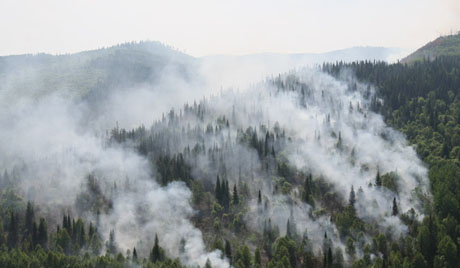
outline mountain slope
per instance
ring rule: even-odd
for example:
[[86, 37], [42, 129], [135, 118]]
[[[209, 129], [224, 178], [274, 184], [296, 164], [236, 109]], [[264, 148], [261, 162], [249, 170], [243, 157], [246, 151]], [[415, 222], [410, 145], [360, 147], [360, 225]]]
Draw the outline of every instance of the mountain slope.
[[[346, 49], [320, 54], [276, 54], [270, 53], [239, 56], [213, 56], [197, 58], [187, 55], [157, 42], [142, 42], [138, 43], [128, 43], [106, 48], [72, 54], [60, 55], [51, 55], [47, 54], [6, 56], [0, 57], [0, 90], [10, 98], [29, 96], [38, 97], [55, 92], [76, 99], [86, 98], [94, 101], [95, 97], [105, 97], [109, 95], [108, 90], [124, 88], [128, 89], [135, 86], [159, 84], [165, 77], [172, 77], [186, 81], [205, 79], [220, 81], [209, 85], [220, 87], [223, 81], [233, 81], [232, 84], [242, 81], [247, 82], [244, 77], [257, 77], [258, 81], [262, 76], [280, 73], [296, 67], [334, 61], [349, 61], [369, 59], [385, 60], [391, 55], [398, 53], [399, 49], [394, 49], [374, 47], [361, 47]], [[229, 86], [231, 82], [222, 84]]]
[[154, 83], [160, 81], [163, 73], [167, 71], [186, 79], [192, 76], [189, 66], [195, 62], [194, 58], [156, 42], [141, 42], [139, 43], [128, 43], [107, 48], [65, 55], [51, 55], [45, 54], [8, 56], [0, 57], [0, 90], [9, 92], [14, 96], [21, 97], [25, 95], [37, 97], [59, 91], [60, 94], [73, 98], [82, 98], [90, 94], [94, 95], [98, 92], [113, 88], [128, 87], [145, 83]]
[[442, 56], [460, 56], [460, 33], [456, 34], [457, 35], [442, 36], [430, 42], [405, 58], [400, 61], [403, 63], [412, 63], [418, 61], [424, 60], [425, 59], [432, 60], [437, 57]]

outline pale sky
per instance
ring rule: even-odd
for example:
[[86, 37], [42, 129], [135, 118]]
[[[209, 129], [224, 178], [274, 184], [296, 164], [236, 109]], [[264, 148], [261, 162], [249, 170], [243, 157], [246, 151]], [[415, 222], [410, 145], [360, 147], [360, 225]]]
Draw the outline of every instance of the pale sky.
[[267, 0], [187, 0], [183, 1], [173, 0], [135, 0], [127, 1], [105, 0], [0, 0], [0, 55], [46, 52], [55, 54], [88, 50], [130, 41], [149, 40], [162, 42], [194, 56], [218, 54], [244, 54], [264, 52], [293, 53], [322, 52], [356, 46], [377, 46], [411, 48], [416, 48], [443, 34], [460, 31], [460, 0], [285, 0], [281, 1]]

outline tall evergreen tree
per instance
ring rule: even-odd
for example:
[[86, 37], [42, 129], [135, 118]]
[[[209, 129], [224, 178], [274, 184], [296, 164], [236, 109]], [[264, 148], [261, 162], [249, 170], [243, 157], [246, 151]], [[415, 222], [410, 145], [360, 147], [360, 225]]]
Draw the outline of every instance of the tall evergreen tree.
[[157, 234], [155, 234], [154, 246], [153, 247], [150, 254], [150, 259], [153, 263], [164, 260], [163, 259], [163, 254], [162, 249], [159, 245], [159, 242]]
[[109, 241], [107, 243], [107, 253], [112, 254], [110, 255], [115, 255], [117, 252], [117, 247], [115, 238], [115, 234], [114, 230], [111, 230], [109, 234]]
[[232, 263], [232, 248], [230, 242], [227, 240], [225, 240], [225, 255], [228, 259], [230, 263], [231, 265]]
[[222, 203], [222, 189], [220, 179], [218, 174], [217, 176], [215, 188], [215, 196], [216, 200], [220, 203]]
[[397, 206], [396, 198], [394, 198], [393, 201], [392, 214], [393, 216], [397, 216], [399, 213], [398, 204]]
[[14, 248], [17, 246], [19, 237], [18, 221], [18, 217], [17, 216], [14, 212], [10, 212], [10, 219], [8, 227], [8, 233], [7, 242], [7, 246], [10, 248]]
[[305, 179], [304, 184], [302, 196], [302, 200], [307, 203], [311, 204], [312, 186], [312, 174], [310, 173]]
[[34, 247], [39, 243], [38, 232], [38, 227], [35, 221], [34, 221], [32, 225], [32, 246]]
[[32, 203], [29, 201], [27, 204], [24, 227], [25, 227], [26, 235], [27, 235], [31, 234], [32, 230], [32, 226], [34, 221], [34, 209]]
[[255, 251], [254, 258], [254, 262], [256, 266], [257, 264], [260, 268], [262, 264], [261, 258], [261, 255], [259, 247], [257, 247]]
[[40, 220], [38, 228], [37, 240], [38, 244], [40, 244], [43, 249], [47, 249], [47, 243], [48, 239], [47, 226], [46, 222], [44, 218], [40, 218]]
[[230, 193], [229, 189], [228, 180], [224, 180], [222, 184], [221, 190], [223, 191], [222, 194], [222, 204], [225, 210], [228, 210], [230, 203]]
[[356, 197], [353, 185], [352, 184], [351, 190], [349, 196], [349, 205], [352, 207], [354, 207], [356, 201]]
[[209, 257], [206, 261], [205, 266], [205, 268], [212, 268], [212, 265], [210, 259], [209, 261]]
[[138, 256], [136, 248], [134, 246], [133, 250], [133, 254], [132, 258], [133, 262], [137, 263], [138, 261]]
[[376, 186], [382, 186], [382, 181], [379, 170], [378, 168], [376, 177], [375, 182]]
[[331, 268], [333, 264], [333, 256], [331, 247], [328, 248], [326, 263], [326, 267], [328, 268]]
[[290, 238], [292, 238], [292, 234], [290, 221], [288, 218], [286, 226], [286, 236]]
[[233, 191], [233, 205], [235, 205], [235, 206], [239, 204], [239, 198], [237, 190], [237, 188], [236, 184], [234, 184]]

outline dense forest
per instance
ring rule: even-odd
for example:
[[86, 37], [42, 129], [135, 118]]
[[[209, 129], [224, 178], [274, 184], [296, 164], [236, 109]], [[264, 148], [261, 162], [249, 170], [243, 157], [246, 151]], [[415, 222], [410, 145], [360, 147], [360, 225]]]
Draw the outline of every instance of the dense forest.
[[[47, 205], [33, 199], [44, 188], [23, 188], [24, 176], [40, 176], [27, 162], [3, 171], [0, 181], [0, 267], [178, 267], [189, 266], [253, 268], [262, 267], [291, 268], [298, 267], [458, 267], [460, 253], [460, 57], [440, 57], [430, 61], [422, 61], [411, 64], [370, 62], [324, 64], [321, 71], [293, 72], [269, 78], [248, 92], [225, 92], [220, 95], [201, 99], [169, 111], [151, 125], [128, 129], [117, 126], [99, 137], [110, 158], [117, 160], [116, 151], [134, 153], [141, 164], [148, 175], [131, 173], [112, 179], [109, 172], [91, 171], [86, 174], [71, 206]], [[198, 248], [195, 235], [201, 231], [204, 250]], [[180, 208], [184, 199], [191, 207], [184, 211]], [[138, 231], [135, 235], [126, 230], [129, 226]], [[182, 223], [190, 218], [192, 227]], [[156, 198], [165, 193], [166, 201]], [[151, 212], [149, 206], [160, 206]]]

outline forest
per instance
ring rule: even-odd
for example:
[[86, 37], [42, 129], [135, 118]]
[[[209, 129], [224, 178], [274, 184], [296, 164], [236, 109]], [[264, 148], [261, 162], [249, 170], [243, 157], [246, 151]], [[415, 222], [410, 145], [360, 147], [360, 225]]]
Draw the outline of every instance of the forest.
[[[71, 204], [47, 203], [36, 197], [42, 193], [52, 193], [53, 184], [24, 184], [29, 178], [42, 176], [43, 162], [18, 164], [3, 171], [0, 177], [0, 267], [234, 267], [238, 268], [381, 267], [389, 268], [458, 267], [460, 254], [460, 57], [448, 56], [411, 63], [362, 62], [324, 64], [315, 70], [295, 71], [269, 78], [245, 92], [230, 91], [184, 104], [178, 109], [171, 109], [153, 123], [127, 129], [114, 124], [113, 128], [95, 139], [100, 144], [103, 157], [113, 161], [117, 167], [123, 161], [122, 173], [106, 163], [98, 163], [97, 169], [86, 168], [82, 183], [70, 184], [76, 192]], [[45, 160], [65, 166], [69, 153]], [[98, 162], [86, 154], [78, 154], [78, 162]], [[65, 171], [58, 169], [50, 174], [65, 177]]]

